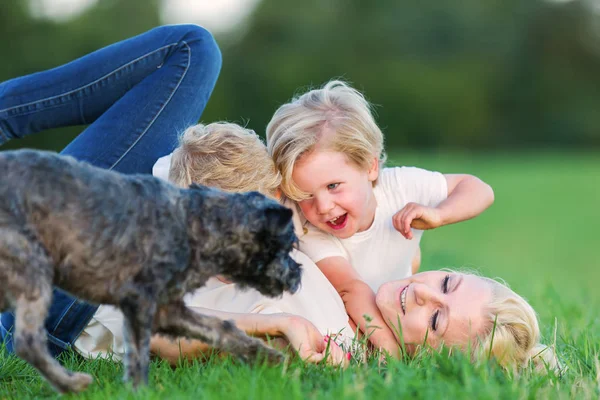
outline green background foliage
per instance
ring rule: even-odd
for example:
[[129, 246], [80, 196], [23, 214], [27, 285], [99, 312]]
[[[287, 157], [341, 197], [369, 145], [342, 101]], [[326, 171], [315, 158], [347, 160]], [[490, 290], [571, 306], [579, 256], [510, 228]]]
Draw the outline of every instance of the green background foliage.
[[[202, 120], [208, 122], [218, 120], [241, 122], [262, 134], [275, 109], [299, 92], [337, 77], [350, 81], [376, 105], [377, 119], [385, 132], [388, 145], [395, 148], [465, 148], [469, 149], [558, 148], [597, 148], [600, 144], [600, 14], [592, 9], [593, 1], [550, 2], [534, 0], [416, 2], [407, 0], [304, 0], [262, 0], [245, 23], [229, 32], [217, 35], [224, 57], [222, 74]], [[26, 0], [4, 0], [0, 9], [0, 54], [0, 80], [54, 67], [106, 45], [160, 25], [158, 0], [102, 0], [78, 17], [61, 23], [32, 17]], [[36, 146], [61, 149], [81, 128], [10, 143], [8, 147]]]
[[[366, 399], [428, 398], [511, 399], [596, 399], [600, 397], [600, 332], [598, 283], [600, 279], [600, 263], [597, 256], [599, 213], [595, 212], [600, 196], [600, 187], [588, 183], [600, 174], [600, 163], [597, 156], [577, 153], [563, 153], [487, 155], [443, 152], [390, 154], [392, 164], [401, 160], [433, 169], [471, 171], [495, 187], [496, 203], [476, 219], [425, 233], [422, 241], [424, 269], [450, 268], [476, 270], [487, 276], [500, 276], [514, 289], [529, 300], [539, 314], [543, 343], [551, 345], [555, 343], [561, 362], [568, 368], [561, 379], [551, 376], [537, 376], [526, 371], [519, 376], [503, 373], [494, 363], [473, 365], [458, 353], [449, 358], [445, 355], [425, 355], [409, 361], [392, 361], [386, 366], [371, 358], [366, 365], [354, 362], [345, 372], [320, 365], [303, 364], [297, 360], [287, 367], [246, 366], [228, 359], [213, 358], [208, 362], [172, 369], [165, 363], [154, 361], [150, 373], [150, 387], [135, 395], [121, 383], [123, 369], [121, 364], [103, 360], [85, 361], [74, 355], [65, 359], [69, 368], [94, 374], [95, 382], [86, 392], [72, 398], [87, 399], [183, 399], [192, 398], [215, 399]], [[0, 349], [0, 399], [59, 398], [33, 369], [17, 358], [5, 356]]]

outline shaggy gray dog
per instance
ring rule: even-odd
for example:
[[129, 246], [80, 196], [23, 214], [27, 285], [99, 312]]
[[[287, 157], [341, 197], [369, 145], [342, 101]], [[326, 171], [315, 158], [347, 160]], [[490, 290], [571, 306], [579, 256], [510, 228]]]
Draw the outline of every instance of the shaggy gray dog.
[[242, 287], [253, 287], [265, 295], [278, 296], [285, 290], [295, 292], [300, 284], [301, 268], [289, 255], [297, 239], [294, 234], [290, 210], [258, 193], [232, 194], [201, 186], [181, 189], [148, 175], [128, 176], [90, 166], [72, 158], [41, 151], [23, 150], [0, 152], [0, 280], [0, 311], [13, 309], [16, 316], [14, 339], [16, 353], [35, 367], [59, 392], [82, 391], [93, 380], [89, 375], [65, 370], [47, 351], [44, 324], [54, 285], [90, 302], [116, 305], [125, 316], [125, 380], [131, 380], [134, 386], [147, 382], [150, 333], [156, 332], [174, 337], [196, 338], [251, 362], [262, 354], [269, 361], [281, 361], [283, 356], [257, 339], [248, 337], [232, 323], [192, 312], [182, 302], [184, 294], [202, 286], [208, 278], [220, 274]]

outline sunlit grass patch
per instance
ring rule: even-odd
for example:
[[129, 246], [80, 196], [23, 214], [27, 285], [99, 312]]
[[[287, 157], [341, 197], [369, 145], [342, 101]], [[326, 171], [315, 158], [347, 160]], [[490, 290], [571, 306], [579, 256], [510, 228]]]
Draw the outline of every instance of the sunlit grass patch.
[[[539, 314], [543, 344], [555, 345], [564, 374], [535, 374], [530, 367], [516, 373], [504, 370], [492, 360], [473, 362], [465, 354], [447, 349], [439, 351], [425, 348], [414, 357], [398, 361], [387, 358], [385, 363], [378, 354], [354, 358], [346, 370], [328, 366], [307, 364], [296, 358], [281, 366], [245, 365], [229, 357], [212, 356], [205, 362], [185, 363], [174, 369], [164, 361], [152, 361], [149, 377], [149, 386], [134, 393], [122, 383], [123, 368], [120, 363], [103, 360], [84, 361], [75, 354], [65, 354], [63, 361], [69, 369], [91, 373], [96, 380], [83, 394], [63, 398], [94, 399], [168, 399], [191, 398], [214, 399], [331, 399], [436, 398], [523, 399], [569, 398], [600, 399], [600, 298], [597, 287], [600, 280], [600, 260], [598, 256], [600, 216], [600, 185], [594, 184], [600, 176], [600, 158], [592, 154], [523, 154], [519, 155], [455, 154], [404, 154], [391, 152], [390, 160], [450, 173], [463, 172], [475, 174], [493, 186], [496, 197], [495, 204], [477, 219], [425, 233], [422, 243], [423, 255], [422, 269], [467, 268], [474, 269], [487, 276], [503, 278], [512, 288], [527, 299]], [[0, 350], [0, 399], [59, 398], [32, 367]]]

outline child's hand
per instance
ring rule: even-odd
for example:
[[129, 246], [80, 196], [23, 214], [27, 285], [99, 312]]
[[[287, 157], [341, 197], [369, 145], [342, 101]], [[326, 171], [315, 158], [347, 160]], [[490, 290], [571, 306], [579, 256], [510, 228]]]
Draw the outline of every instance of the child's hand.
[[409, 203], [393, 216], [393, 224], [396, 230], [400, 232], [405, 238], [409, 240], [413, 238], [411, 227], [417, 229], [423, 230], [432, 229], [442, 226], [443, 223], [442, 218], [439, 212], [436, 208], [428, 207], [415, 203]]

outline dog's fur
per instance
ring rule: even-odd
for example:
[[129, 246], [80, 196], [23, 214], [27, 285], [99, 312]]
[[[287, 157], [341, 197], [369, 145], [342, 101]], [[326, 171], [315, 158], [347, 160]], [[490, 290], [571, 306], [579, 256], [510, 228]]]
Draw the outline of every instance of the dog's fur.
[[285, 290], [293, 293], [300, 284], [301, 268], [288, 256], [297, 239], [293, 231], [291, 211], [258, 193], [228, 194], [218, 190], [194, 185], [189, 189], [182, 189], [147, 175], [128, 176], [97, 168], [70, 158], [48, 152], [21, 150], [0, 153], [0, 310], [13, 309], [16, 316], [14, 343], [17, 354], [37, 368], [59, 392], [82, 391], [92, 380], [89, 375], [66, 371], [47, 352], [44, 322], [55, 285], [89, 302], [116, 305], [125, 316], [126, 368], [125, 379], [132, 381], [134, 386], [147, 382], [150, 332], [195, 338], [252, 362], [261, 353], [271, 360], [281, 361], [282, 355], [256, 339], [248, 337], [232, 323], [192, 312], [182, 302], [184, 294], [202, 286], [209, 277], [219, 274], [243, 287], [252, 287], [269, 296], [279, 295]]

